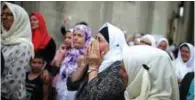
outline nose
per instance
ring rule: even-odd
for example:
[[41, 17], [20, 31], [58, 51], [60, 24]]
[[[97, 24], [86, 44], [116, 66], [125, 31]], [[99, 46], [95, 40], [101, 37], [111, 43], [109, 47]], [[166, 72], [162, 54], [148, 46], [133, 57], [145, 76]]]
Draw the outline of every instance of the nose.
[[75, 35], [73, 38], [74, 41], [77, 41], [78, 39], [77, 35], [76, 37]]
[[6, 15], [4, 14], [2, 14], [2, 19], [6, 19]]

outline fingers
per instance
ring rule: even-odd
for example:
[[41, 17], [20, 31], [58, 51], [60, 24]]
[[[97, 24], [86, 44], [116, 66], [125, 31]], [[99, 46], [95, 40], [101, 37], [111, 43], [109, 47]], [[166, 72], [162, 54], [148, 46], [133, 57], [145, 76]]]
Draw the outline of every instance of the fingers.
[[92, 43], [91, 54], [94, 54], [95, 52], [96, 47], [95, 49], [95, 47], [96, 41], [93, 41]]
[[98, 55], [99, 56], [100, 56], [100, 52], [99, 43], [97, 40], [96, 45], [96, 50], [98, 51], [96, 51]]

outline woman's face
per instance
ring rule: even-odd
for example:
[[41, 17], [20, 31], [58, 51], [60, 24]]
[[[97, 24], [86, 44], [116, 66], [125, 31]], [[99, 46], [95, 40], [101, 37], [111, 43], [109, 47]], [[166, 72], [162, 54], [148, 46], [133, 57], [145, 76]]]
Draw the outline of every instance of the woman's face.
[[14, 17], [11, 11], [7, 8], [6, 8], [2, 10], [1, 17], [2, 23], [4, 28], [8, 31], [9, 31], [14, 21]]
[[104, 55], [108, 52], [109, 48], [109, 44], [108, 43], [104, 37], [101, 33], [99, 33], [96, 35], [96, 39], [99, 43], [99, 45], [100, 53]]
[[183, 61], [186, 62], [190, 59], [190, 51], [188, 47], [184, 46], [183, 47], [182, 46], [180, 50], [181, 56]]
[[71, 32], [67, 32], [64, 40], [64, 43], [68, 48], [71, 47], [72, 37]]
[[158, 48], [163, 50], [166, 51], [167, 47], [167, 43], [164, 41], [162, 41], [158, 46]]
[[76, 30], [73, 34], [73, 41], [74, 47], [78, 49], [83, 48], [83, 47], [85, 43], [85, 39], [84, 32], [80, 30]]
[[33, 15], [30, 17], [31, 24], [31, 28], [34, 29], [40, 28], [39, 27], [39, 21], [37, 17]]

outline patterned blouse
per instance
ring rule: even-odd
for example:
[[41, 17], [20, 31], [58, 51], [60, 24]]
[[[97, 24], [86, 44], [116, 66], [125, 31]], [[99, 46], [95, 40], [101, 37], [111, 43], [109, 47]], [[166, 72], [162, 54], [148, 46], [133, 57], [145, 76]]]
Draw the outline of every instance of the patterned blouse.
[[21, 43], [17, 45], [13, 45], [5, 46], [2, 48], [2, 52], [4, 56], [5, 62], [5, 67], [2, 75], [1, 86], [1, 96], [8, 99], [15, 100], [25, 100], [26, 91], [25, 84], [26, 70], [25, 70], [29, 63], [31, 56], [30, 50], [31, 51], [29, 44]]
[[78, 90], [77, 99], [78, 100], [124, 100], [124, 92], [126, 87], [125, 87], [123, 78], [120, 74], [119, 72], [121, 67], [121, 62], [114, 62], [109, 68], [104, 71], [100, 73], [99, 73], [98, 77], [97, 77], [93, 79], [88, 82], [87, 78], [83, 78], [83, 79], [77, 82], [71, 82], [71, 78], [69, 77], [68, 79], [67, 86], [69, 90]]

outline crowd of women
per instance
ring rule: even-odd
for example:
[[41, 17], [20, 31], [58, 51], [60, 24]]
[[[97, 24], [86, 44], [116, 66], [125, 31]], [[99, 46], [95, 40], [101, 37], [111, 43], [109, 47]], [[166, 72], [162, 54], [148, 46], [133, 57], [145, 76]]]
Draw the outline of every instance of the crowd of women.
[[124, 32], [119, 28], [109, 23], [106, 23], [100, 27], [93, 39], [90, 27], [87, 23], [82, 22], [77, 24], [67, 31], [64, 32], [64, 41], [56, 51], [56, 43], [47, 30], [46, 22], [43, 15], [37, 11], [29, 15], [27, 13], [22, 7], [8, 2], [3, 2], [1, 16], [1, 80], [1, 99], [4, 100], [193, 100], [194, 96], [194, 47], [192, 44], [185, 42], [178, 47], [178, 54], [176, 54], [171, 50], [169, 50], [169, 41], [165, 38], [156, 39], [151, 34], [140, 34], [135, 37], [133, 41], [128, 44], [125, 38]]

